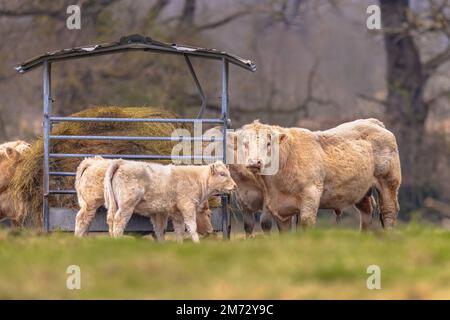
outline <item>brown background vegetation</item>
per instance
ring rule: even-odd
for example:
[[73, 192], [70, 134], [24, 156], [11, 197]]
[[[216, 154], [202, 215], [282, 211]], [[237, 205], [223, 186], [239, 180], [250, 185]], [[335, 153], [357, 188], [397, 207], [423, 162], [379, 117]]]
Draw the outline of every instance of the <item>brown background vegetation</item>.
[[[256, 118], [266, 122], [288, 126], [300, 126], [312, 129], [326, 129], [345, 121], [363, 117], [377, 117], [396, 133], [400, 148], [404, 181], [401, 190], [401, 216], [408, 219], [414, 211], [431, 220], [441, 221], [449, 207], [442, 205], [450, 201], [449, 137], [450, 133], [450, 80], [448, 76], [450, 53], [450, 7], [445, 0], [414, 1], [400, 0], [260, 0], [209, 0], [110, 0], [12, 1], [0, 0], [0, 140], [24, 139], [31, 140], [41, 132], [41, 70], [36, 70], [24, 75], [17, 74], [13, 66], [45, 51], [117, 40], [124, 35], [139, 33], [158, 40], [221, 49], [255, 61], [259, 70], [254, 74], [232, 67], [230, 105], [233, 126], [237, 127]], [[128, 53], [54, 65], [54, 109], [57, 114], [66, 115], [94, 105], [163, 106], [184, 116], [195, 116], [200, 102], [183, 60], [177, 57], [138, 53]], [[194, 59], [194, 65], [207, 94], [209, 115], [216, 113], [220, 101], [219, 64]], [[380, 4], [382, 13], [383, 31], [369, 31], [366, 27], [366, 9], [369, 4]], [[66, 25], [66, 7], [71, 4], [82, 5], [81, 30], [67, 30]], [[428, 197], [438, 201], [439, 206], [427, 209]]]

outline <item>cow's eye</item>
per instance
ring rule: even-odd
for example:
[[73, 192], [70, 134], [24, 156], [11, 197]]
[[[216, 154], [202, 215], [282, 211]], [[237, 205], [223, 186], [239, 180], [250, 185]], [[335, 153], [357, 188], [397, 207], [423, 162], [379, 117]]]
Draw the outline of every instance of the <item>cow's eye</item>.
[[220, 172], [219, 175], [223, 177], [225, 176], [225, 173], [224, 172]]

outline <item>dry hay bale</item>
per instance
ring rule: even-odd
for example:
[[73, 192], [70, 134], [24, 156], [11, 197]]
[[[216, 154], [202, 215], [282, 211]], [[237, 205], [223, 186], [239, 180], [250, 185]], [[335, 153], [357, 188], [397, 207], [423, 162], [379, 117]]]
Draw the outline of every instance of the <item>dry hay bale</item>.
[[[10, 186], [16, 205], [23, 204], [26, 210], [28, 224], [37, 225], [42, 225], [43, 170], [43, 140], [40, 136], [26, 155], [16, 171]], [[170, 136], [174, 129], [181, 128], [192, 130], [190, 125], [175, 123], [152, 123], [90, 122], [62, 122], [55, 125], [52, 129], [52, 134], [57, 135], [111, 135], [134, 136]], [[125, 141], [81, 140], [51, 140], [50, 153], [119, 154], [147, 154], [170, 155], [173, 145], [177, 142], [163, 141]], [[152, 107], [94, 107], [71, 115], [75, 117], [146, 118], [179, 118], [175, 113]], [[55, 159], [50, 158], [50, 171], [75, 172], [76, 168], [82, 159], [76, 158]], [[76, 197], [72, 195], [53, 195], [49, 198], [51, 207], [62, 207], [77, 208]], [[60, 177], [52, 176], [50, 180], [50, 189], [74, 189], [74, 177]]]

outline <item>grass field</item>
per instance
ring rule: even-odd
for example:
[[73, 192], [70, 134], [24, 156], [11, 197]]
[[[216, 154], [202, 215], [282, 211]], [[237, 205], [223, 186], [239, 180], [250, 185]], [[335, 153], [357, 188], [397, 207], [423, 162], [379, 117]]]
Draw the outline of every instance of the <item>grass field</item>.
[[[416, 299], [427, 298], [450, 299], [450, 232], [429, 227], [420, 227], [414, 224], [388, 234], [380, 232], [363, 234], [347, 229], [321, 229], [285, 235], [259, 236], [250, 240], [233, 239], [230, 243], [219, 240], [204, 240], [199, 246], [187, 241], [182, 245], [169, 241], [161, 245], [142, 237], [112, 240], [102, 236], [77, 239], [68, 234], [55, 234], [48, 236], [25, 234], [17, 235], [0, 230], [0, 298], [6, 299], [17, 298], [144, 298], [148, 299], [161, 298], [185, 299], [198, 298], [210, 299], [229, 298], [293, 299], [310, 298], [314, 299], [351, 298], [362, 299], [401, 298]], [[373, 264], [381, 267], [381, 290], [368, 290], [366, 286], [366, 267]], [[81, 290], [68, 290], [66, 286], [66, 268], [70, 265], [78, 265], [81, 269]]]

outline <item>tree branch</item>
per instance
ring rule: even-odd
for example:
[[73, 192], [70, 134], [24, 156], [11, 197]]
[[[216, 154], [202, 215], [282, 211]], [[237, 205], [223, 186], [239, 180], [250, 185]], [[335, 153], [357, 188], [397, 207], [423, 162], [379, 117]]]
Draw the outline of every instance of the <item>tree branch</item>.
[[204, 30], [217, 28], [222, 26], [235, 20], [246, 15], [250, 14], [252, 12], [251, 11], [247, 9], [245, 10], [238, 11], [230, 15], [216, 21], [197, 26], [194, 28], [196, 32], [204, 31]]
[[166, 6], [170, 3], [170, 0], [159, 0], [150, 8], [150, 12], [149, 17], [151, 20], [155, 20], [162, 12]]
[[[65, 0], [60, 7], [56, 9], [31, 7], [27, 7], [26, 9], [20, 9], [12, 10], [4, 9], [0, 8], [0, 16], [10, 17], [15, 18], [30, 17], [39, 16], [45, 16], [50, 17], [55, 19], [64, 20], [66, 19], [66, 7], [69, 3]], [[80, 6], [88, 12], [93, 16], [97, 16], [100, 12], [110, 5], [121, 0], [103, 0], [99, 1], [93, 0], [82, 0], [78, 2], [79, 7]], [[164, 2], [169, 0], [161, 0], [157, 2]]]
[[54, 10], [52, 11], [44, 9], [32, 8], [32, 9], [17, 11], [4, 9], [0, 9], [0, 16], [12, 17], [17, 18], [25, 17], [40, 16], [47, 16], [58, 19], [60, 19], [64, 16], [60, 13], [63, 11], [59, 10]]
[[384, 106], [388, 106], [388, 104], [386, 100], [377, 98], [372, 96], [370, 96], [360, 93], [358, 93], [357, 96], [358, 97], [365, 100], [376, 103], [380, 104]]
[[430, 197], [427, 197], [424, 201], [423, 203], [424, 207], [431, 209], [438, 212], [442, 215], [448, 217], [450, 217], [450, 205], [441, 201], [435, 199]]
[[194, 23], [194, 20], [196, 8], [196, 0], [185, 0], [185, 2], [182, 14], [180, 18], [179, 19], [179, 27], [192, 27]]
[[437, 95], [427, 101], [426, 102], [427, 105], [430, 106], [432, 105], [440, 99], [443, 98], [447, 98], [447, 100], [450, 96], [450, 89], [449, 89], [441, 92]]
[[445, 50], [435, 56], [424, 63], [424, 69], [425, 73], [429, 76], [430, 75], [434, 72], [443, 64], [449, 61], [450, 59], [450, 44]]

